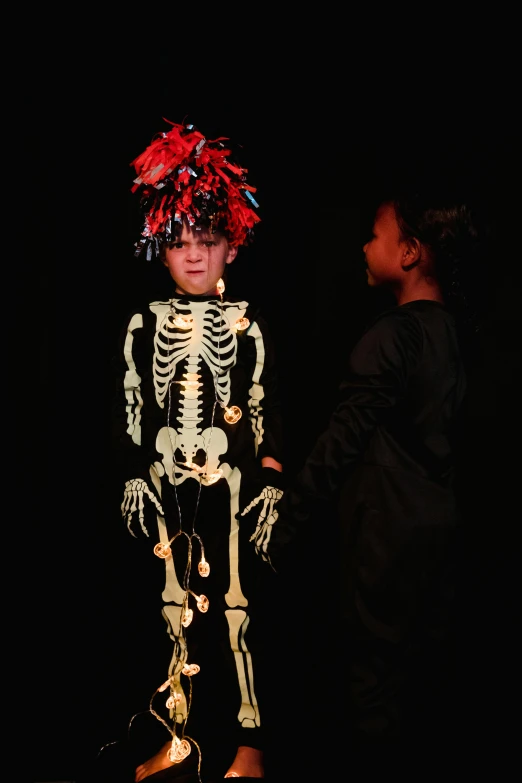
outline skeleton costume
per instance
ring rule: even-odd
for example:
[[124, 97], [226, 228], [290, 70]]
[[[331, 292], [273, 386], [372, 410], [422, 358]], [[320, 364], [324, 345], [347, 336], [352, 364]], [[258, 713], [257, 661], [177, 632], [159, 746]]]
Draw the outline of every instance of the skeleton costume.
[[[131, 536], [145, 543], [143, 573], [158, 585], [158, 568], [163, 574], [157, 599], [173, 649], [167, 671], [155, 671], [150, 710], [173, 734], [169, 760], [180, 763], [191, 751], [187, 737], [197, 743], [197, 731], [204, 729], [235, 739], [235, 746], [262, 748], [260, 711], [256, 691], [256, 623], [251, 621], [262, 598], [257, 577], [264, 571], [255, 552], [267, 547], [267, 529], [263, 521], [280, 495], [278, 471], [260, 465], [264, 456], [282, 462], [281, 423], [273, 345], [266, 324], [256, 308], [245, 301], [223, 296], [224, 284], [212, 295], [177, 294], [164, 301], [152, 301], [129, 316], [120, 338], [117, 366], [117, 389], [113, 417], [123, 490], [122, 513]], [[224, 230], [230, 245], [245, 244], [258, 218], [251, 206], [253, 189], [245, 183], [244, 170], [229, 161], [229, 152], [220, 141], [210, 142], [191, 126], [173, 125], [172, 130], [159, 136], [136, 161], [135, 188], [141, 188], [146, 212], [145, 227], [135, 253], [150, 258], [159, 252], [159, 242], [170, 242], [173, 223], [183, 220], [192, 226]], [[258, 511], [255, 523], [237, 517], [254, 500]]]
[[[114, 415], [127, 467], [123, 510], [131, 535], [150, 539], [150, 558], [155, 561], [153, 549], [156, 544], [169, 545], [173, 556], [164, 557], [165, 581], [162, 610], [173, 645], [173, 656], [168, 676], [172, 678], [172, 689], [183, 697], [175, 712], [178, 723], [186, 718], [188, 693], [180, 680], [184, 665], [197, 663], [198, 631], [209, 637], [205, 623], [220, 635], [214, 642], [217, 651], [228, 649], [228, 661], [223, 662], [223, 683], [235, 679], [235, 693], [221, 696], [235, 704], [238, 724], [248, 735], [240, 744], [252, 745], [260, 720], [254, 684], [254, 670], [246, 632], [250, 621], [249, 599], [255, 586], [255, 550], [250, 540], [256, 531], [238, 523], [235, 515], [263, 490], [263, 477], [277, 472], [259, 466], [263, 455], [281, 459], [281, 427], [272, 344], [265, 323], [245, 301], [230, 301], [214, 296], [178, 296], [166, 302], [156, 301], [131, 316], [121, 338], [120, 391]], [[234, 406], [245, 412], [237, 422], [227, 423], [225, 416]], [[178, 316], [186, 317], [190, 327], [176, 326]], [[192, 623], [184, 630], [184, 616], [192, 614]], [[202, 593], [210, 606], [199, 606]], [[207, 615], [199, 618], [198, 609]], [[191, 562], [187, 579], [186, 567]]]

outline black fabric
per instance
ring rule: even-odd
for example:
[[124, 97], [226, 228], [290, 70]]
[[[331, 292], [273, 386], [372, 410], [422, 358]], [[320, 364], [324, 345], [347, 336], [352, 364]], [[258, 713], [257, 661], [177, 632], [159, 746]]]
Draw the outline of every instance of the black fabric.
[[261, 482], [264, 487], [269, 487], [271, 486], [284, 491], [285, 483], [285, 477], [284, 473], [273, 468], [263, 466], [261, 470]]
[[[427, 716], [419, 711], [444, 680], [453, 619], [455, 536], [459, 517], [453, 490], [456, 434], [466, 385], [453, 319], [438, 302], [418, 301], [385, 311], [371, 326], [351, 353], [346, 376], [339, 390], [339, 401], [327, 429], [319, 438], [305, 464], [277, 506], [279, 515], [267, 550], [278, 572], [302, 573], [303, 558], [316, 574], [338, 574], [329, 584], [334, 600], [332, 613], [339, 649], [338, 694], [341, 723], [352, 726], [357, 735], [395, 741], [414, 732]], [[329, 558], [314, 567], [312, 553]]]

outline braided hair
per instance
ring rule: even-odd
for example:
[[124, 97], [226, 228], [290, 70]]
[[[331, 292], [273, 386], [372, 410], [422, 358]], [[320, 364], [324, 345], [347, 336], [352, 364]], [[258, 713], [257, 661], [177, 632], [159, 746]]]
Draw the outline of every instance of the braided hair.
[[438, 279], [447, 309], [452, 313], [461, 332], [470, 334], [479, 331], [483, 306], [484, 269], [483, 262], [483, 227], [478, 209], [456, 195], [431, 193], [429, 199], [418, 190], [411, 193], [397, 195], [391, 199], [402, 238], [415, 238], [428, 250], [433, 261], [433, 273]]
[[447, 186], [436, 187], [428, 183], [424, 188], [408, 186], [386, 199], [393, 206], [402, 239], [415, 238], [428, 250], [432, 264], [431, 272], [437, 279], [441, 288], [445, 307], [454, 316], [459, 342], [461, 355], [468, 372], [472, 372], [480, 366], [484, 340], [483, 331], [490, 305], [491, 288], [486, 282], [486, 263], [492, 227], [479, 199]]

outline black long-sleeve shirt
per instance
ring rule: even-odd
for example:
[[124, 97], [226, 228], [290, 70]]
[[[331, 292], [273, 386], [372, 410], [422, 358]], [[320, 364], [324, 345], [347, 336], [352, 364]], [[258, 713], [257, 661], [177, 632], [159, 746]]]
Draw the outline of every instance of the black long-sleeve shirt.
[[[262, 457], [267, 456], [282, 461], [282, 428], [273, 343], [265, 322], [255, 307], [244, 301], [226, 298], [221, 303], [218, 295], [186, 296], [179, 295], [168, 301], [156, 301], [129, 315], [126, 326], [122, 331], [116, 364], [116, 391], [113, 412], [114, 443], [122, 480], [143, 479], [154, 492], [150, 471], [152, 466], [162, 483], [180, 485], [191, 473], [188, 463], [203, 466], [211, 453], [216, 463], [240, 468], [243, 482], [255, 479]], [[240, 420], [231, 424], [224, 419], [226, 407], [237, 406], [242, 412]], [[187, 328], [176, 326], [176, 315], [187, 319]], [[243, 502], [251, 500], [247, 493]]]
[[440, 303], [422, 300], [389, 309], [377, 318], [351, 352], [347, 374], [340, 388], [339, 402], [325, 431], [318, 439], [296, 480], [288, 487], [277, 508], [279, 515], [270, 538], [269, 553], [275, 568], [282, 569], [296, 535], [309, 540], [312, 552], [314, 537], [332, 535], [332, 524], [340, 524], [341, 568], [345, 582], [347, 605], [353, 597], [361, 608], [386, 626], [385, 634], [396, 635], [414, 617], [424, 589], [429, 590], [429, 584], [444, 558], [447, 534], [457, 518], [453, 488], [455, 431], [466, 385], [453, 318]]

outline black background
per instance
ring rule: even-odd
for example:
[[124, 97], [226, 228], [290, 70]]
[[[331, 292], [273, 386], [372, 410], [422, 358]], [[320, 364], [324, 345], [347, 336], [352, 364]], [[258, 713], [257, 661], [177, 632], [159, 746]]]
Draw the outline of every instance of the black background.
[[[28, 405], [32, 443], [38, 443], [41, 483], [26, 478], [23, 491], [34, 502], [36, 577], [31, 594], [31, 648], [38, 674], [38, 728], [31, 740], [35, 781], [72, 780], [101, 745], [121, 733], [130, 683], [120, 680], [121, 659], [136, 629], [125, 625], [124, 595], [120, 596], [122, 522], [119, 513], [120, 488], [112, 485], [109, 453], [111, 356], [123, 317], [141, 297], [164, 290], [165, 277], [132, 252], [140, 225], [130, 163], [166, 123], [189, 121], [209, 137], [228, 136], [245, 149], [242, 161], [257, 192], [261, 219], [253, 246], [242, 249], [230, 270], [228, 290], [260, 303], [273, 332], [280, 361], [281, 391], [286, 423], [286, 470], [294, 474], [328, 420], [349, 348], [385, 298], [367, 288], [361, 249], [373, 196], [391, 176], [425, 173], [426, 177], [465, 184], [487, 209], [495, 229], [488, 274], [492, 306], [483, 337], [484, 355], [473, 385], [463, 487], [468, 524], [465, 561], [461, 564], [457, 694], [448, 711], [463, 733], [476, 738], [475, 758], [503, 755], [513, 736], [505, 705], [516, 683], [513, 643], [517, 617], [514, 568], [519, 409], [520, 131], [513, 64], [481, 52], [435, 66], [429, 74], [418, 67], [422, 44], [404, 65], [393, 58], [376, 65], [371, 58], [296, 60], [253, 66], [251, 53], [229, 62], [226, 54], [204, 63], [145, 51], [140, 29], [123, 53], [99, 52], [94, 41], [81, 57], [72, 44], [36, 63], [24, 91], [24, 123], [34, 161], [23, 175], [30, 188], [24, 203], [32, 222], [28, 249], [35, 276], [23, 282], [28, 308], [37, 313], [38, 397]], [[289, 665], [289, 692], [301, 690], [299, 667]], [[308, 580], [303, 580], [297, 601], [305, 603]], [[287, 640], [289, 656], [302, 640]]]

